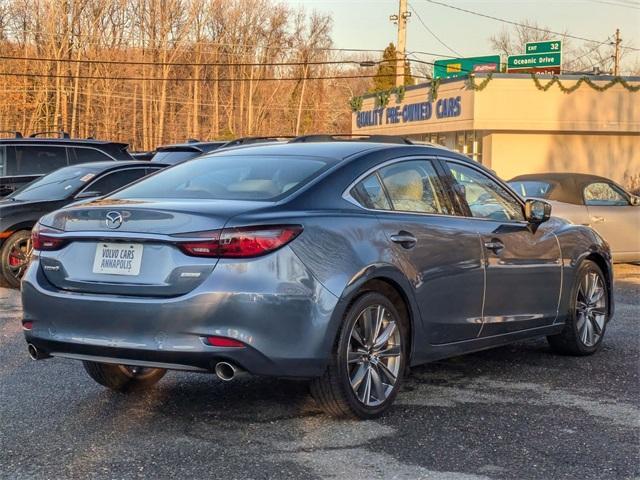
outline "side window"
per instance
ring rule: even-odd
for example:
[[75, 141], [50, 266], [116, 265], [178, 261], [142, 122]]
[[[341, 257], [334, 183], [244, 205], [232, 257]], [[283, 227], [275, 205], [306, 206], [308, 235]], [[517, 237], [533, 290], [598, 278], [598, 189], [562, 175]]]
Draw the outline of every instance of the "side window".
[[98, 179], [83, 189], [85, 191], [96, 192], [96, 195], [105, 195], [113, 191], [145, 176], [145, 168], [136, 168], [112, 172]]
[[473, 217], [499, 220], [525, 221], [521, 205], [507, 190], [488, 176], [472, 168], [457, 163], [447, 162], [450, 170], [459, 187], [459, 191], [465, 198]]
[[70, 150], [69, 164], [73, 164], [86, 163], [98, 161], [108, 161], [113, 159], [104, 153], [98, 150], [91, 148], [76, 147], [72, 147]]
[[8, 174], [13, 175], [39, 175], [49, 173], [57, 169], [67, 165], [67, 160], [66, 149], [62, 147], [39, 145], [19, 145], [12, 148], [14, 157], [9, 163]]
[[389, 210], [390, 206], [388, 201], [376, 174], [375, 173], [370, 175], [353, 187], [350, 192], [352, 197], [365, 208], [374, 209]]
[[598, 182], [590, 184], [584, 188], [584, 198], [586, 206], [625, 206], [629, 205], [629, 202], [624, 194], [615, 186], [604, 182]]
[[394, 210], [399, 211], [439, 214], [452, 214], [452, 209], [449, 203], [440, 178], [431, 162], [426, 160], [416, 160], [403, 162], [391, 165], [380, 170], [380, 175]]

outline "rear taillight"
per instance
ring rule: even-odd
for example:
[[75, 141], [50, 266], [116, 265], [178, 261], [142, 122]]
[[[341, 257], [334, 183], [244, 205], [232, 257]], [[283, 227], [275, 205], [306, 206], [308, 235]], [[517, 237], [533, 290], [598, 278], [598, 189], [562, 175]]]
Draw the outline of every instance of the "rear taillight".
[[278, 249], [295, 239], [302, 231], [302, 225], [270, 225], [264, 226], [234, 228], [205, 232], [200, 232], [196, 234], [186, 234], [181, 236], [198, 237], [203, 237], [202, 241], [177, 242], [178, 247], [187, 255], [202, 257], [231, 258], [249, 258], [263, 255]]
[[61, 233], [60, 231], [48, 228], [37, 223], [32, 230], [31, 234], [32, 246], [34, 250], [45, 251], [51, 251], [61, 249], [67, 242], [67, 240], [48, 235], [52, 233]]

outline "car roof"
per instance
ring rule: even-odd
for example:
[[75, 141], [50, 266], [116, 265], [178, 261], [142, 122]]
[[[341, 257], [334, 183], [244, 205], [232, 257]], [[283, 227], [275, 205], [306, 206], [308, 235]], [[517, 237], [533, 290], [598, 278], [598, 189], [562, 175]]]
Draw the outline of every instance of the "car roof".
[[472, 162], [472, 160], [443, 147], [431, 145], [404, 145], [398, 144], [355, 141], [333, 141], [331, 142], [311, 142], [287, 143], [275, 142], [244, 146], [240, 148], [223, 149], [212, 152], [206, 156], [257, 155], [296, 155], [308, 157], [322, 157], [326, 159], [342, 160], [348, 157], [366, 152], [399, 149], [405, 150], [409, 149], [418, 151], [422, 153], [435, 155], [444, 151]]
[[600, 181], [613, 182], [609, 178], [591, 174], [579, 173], [557, 172], [551, 172], [547, 173], [539, 173], [519, 175], [508, 181], [547, 181], [561, 183], [571, 180], [581, 183], [590, 183], [594, 181]]
[[67, 166], [62, 168], [75, 168], [79, 167], [97, 172], [120, 169], [129, 167], [142, 166], [146, 166], [154, 168], [161, 168], [167, 166], [161, 163], [152, 163], [148, 161], [140, 160], [126, 161], [128, 160], [120, 160], [118, 161], [102, 161], [82, 163]]
[[0, 144], [4, 144], [8, 143], [13, 144], [57, 144], [81, 146], [82, 145], [113, 145], [127, 148], [128, 144], [120, 142], [104, 140], [90, 139], [66, 138], [29, 137], [17, 138], [13, 137], [11, 138], [0, 138]]

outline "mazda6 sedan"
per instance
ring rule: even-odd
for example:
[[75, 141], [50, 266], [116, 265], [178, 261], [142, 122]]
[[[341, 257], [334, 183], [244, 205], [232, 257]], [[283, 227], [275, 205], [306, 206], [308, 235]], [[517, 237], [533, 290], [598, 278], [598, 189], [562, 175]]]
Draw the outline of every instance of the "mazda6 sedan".
[[371, 418], [384, 413], [393, 403], [409, 366], [545, 335], [555, 351], [584, 356], [598, 351], [613, 312], [611, 259], [608, 245], [593, 229], [550, 218], [550, 205], [541, 200], [524, 201], [485, 167], [463, 156], [439, 147], [348, 141], [342, 142], [270, 144], [215, 153], [174, 166], [101, 199], [44, 215], [33, 233], [34, 258], [23, 279], [24, 331], [31, 358], [63, 357], [80, 360], [93, 380], [118, 392], [150, 387], [169, 369], [216, 373], [221, 380], [230, 380], [242, 372], [258, 375], [307, 378], [317, 403], [332, 415]]

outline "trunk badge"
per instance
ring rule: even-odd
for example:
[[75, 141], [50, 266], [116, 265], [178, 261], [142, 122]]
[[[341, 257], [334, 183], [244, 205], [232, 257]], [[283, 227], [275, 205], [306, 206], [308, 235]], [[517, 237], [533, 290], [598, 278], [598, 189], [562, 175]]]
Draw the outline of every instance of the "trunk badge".
[[105, 220], [107, 228], [113, 229], [117, 229], [121, 226], [123, 222], [123, 218], [122, 214], [116, 211], [111, 211], [106, 214], [106, 218]]

